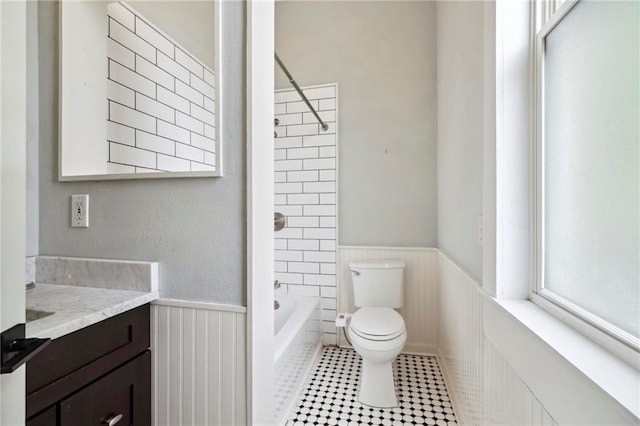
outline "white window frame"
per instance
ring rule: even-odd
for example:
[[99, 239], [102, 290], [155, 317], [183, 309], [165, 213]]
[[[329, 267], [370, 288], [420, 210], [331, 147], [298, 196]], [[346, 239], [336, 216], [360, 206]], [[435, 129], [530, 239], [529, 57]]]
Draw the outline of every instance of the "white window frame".
[[[544, 209], [544, 124], [544, 77], [545, 38], [581, 0], [567, 0], [560, 5], [555, 1], [536, 0], [534, 5], [536, 13], [532, 13], [532, 28], [539, 29], [535, 35], [534, 44], [534, 126], [534, 142], [532, 164], [533, 175], [532, 186], [533, 210], [532, 214], [533, 244], [532, 251], [533, 257], [531, 301], [633, 365], [640, 368], [640, 339], [616, 327], [599, 317], [552, 292], [544, 287], [544, 256], [543, 251], [545, 246], [544, 235], [545, 224]], [[538, 24], [542, 21], [543, 25]]]

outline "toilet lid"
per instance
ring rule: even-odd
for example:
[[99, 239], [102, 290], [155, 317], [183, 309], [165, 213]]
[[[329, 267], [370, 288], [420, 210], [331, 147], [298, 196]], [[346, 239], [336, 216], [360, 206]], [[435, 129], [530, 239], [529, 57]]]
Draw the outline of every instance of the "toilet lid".
[[405, 324], [403, 318], [398, 312], [391, 308], [385, 307], [366, 307], [358, 310], [352, 317], [350, 321], [350, 326], [353, 331], [365, 338], [370, 338], [377, 341], [381, 337], [388, 339], [395, 337], [403, 332], [405, 328]]

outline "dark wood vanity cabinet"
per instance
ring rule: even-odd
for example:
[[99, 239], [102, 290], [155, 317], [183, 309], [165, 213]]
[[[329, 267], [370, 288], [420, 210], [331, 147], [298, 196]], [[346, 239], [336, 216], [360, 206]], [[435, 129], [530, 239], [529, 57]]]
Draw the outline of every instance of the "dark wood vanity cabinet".
[[27, 363], [27, 426], [98, 426], [107, 425], [130, 426], [151, 426], [151, 354], [148, 349], [150, 345], [150, 308], [148, 304], [71, 333], [56, 340]]

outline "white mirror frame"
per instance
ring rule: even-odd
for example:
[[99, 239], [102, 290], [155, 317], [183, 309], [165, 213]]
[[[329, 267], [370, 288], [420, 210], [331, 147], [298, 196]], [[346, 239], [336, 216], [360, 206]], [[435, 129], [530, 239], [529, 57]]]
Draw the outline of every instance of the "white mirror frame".
[[[65, 127], [65, 114], [69, 113], [66, 106], [70, 103], [73, 95], [77, 99], [78, 93], [73, 91], [69, 84], [65, 84], [65, 65], [69, 66], [69, 59], [65, 56], [72, 45], [81, 38], [71, 36], [68, 32], [72, 29], [77, 29], [78, 25], [77, 20], [70, 20], [69, 25], [65, 29], [65, 5], [76, 2], [69, 0], [61, 0], [59, 8], [59, 104], [58, 165], [58, 180], [63, 182], [74, 181], [118, 180], [133, 179], [203, 177], [223, 177], [223, 169], [222, 126], [224, 110], [222, 104], [223, 93], [222, 86], [222, 54], [221, 44], [222, 28], [221, 1], [214, 1], [214, 50], [215, 112], [215, 171], [170, 172], [129, 173], [107, 174], [72, 174], [63, 172], [63, 160], [65, 153], [65, 140], [69, 126]], [[105, 101], [104, 107], [98, 107], [100, 117], [87, 121], [80, 119], [74, 121], [74, 126], [91, 126], [91, 120], [101, 120], [106, 122], [107, 110]], [[85, 79], [81, 81], [73, 81], [77, 85], [89, 86], [92, 82]], [[127, 5], [128, 9], [135, 11], [131, 6]], [[106, 142], [106, 130], [103, 138]], [[99, 2], [82, 2], [90, 4]], [[69, 147], [67, 142], [67, 149], [74, 149]], [[106, 33], [101, 36], [106, 38]]]

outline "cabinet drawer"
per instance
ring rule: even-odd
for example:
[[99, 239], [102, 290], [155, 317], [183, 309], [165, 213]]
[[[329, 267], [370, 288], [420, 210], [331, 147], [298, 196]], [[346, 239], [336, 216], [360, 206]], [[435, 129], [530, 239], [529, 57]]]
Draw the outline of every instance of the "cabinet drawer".
[[50, 345], [28, 362], [26, 371], [27, 405], [27, 418], [92, 382], [150, 347], [150, 308], [147, 304], [54, 340]]
[[113, 424], [120, 426], [150, 426], [151, 421], [150, 416], [151, 405], [150, 388], [151, 361], [150, 352], [148, 351], [83, 389], [60, 403], [60, 426], [101, 426], [109, 424], [109, 419], [114, 419]]

